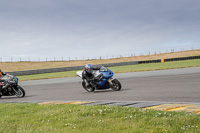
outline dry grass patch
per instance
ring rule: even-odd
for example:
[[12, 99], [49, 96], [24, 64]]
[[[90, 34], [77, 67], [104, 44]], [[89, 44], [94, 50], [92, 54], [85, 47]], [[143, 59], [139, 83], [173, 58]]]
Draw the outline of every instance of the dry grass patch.
[[120, 62], [137, 61], [148, 60], [163, 59], [179, 57], [195, 56], [200, 55], [200, 49], [196, 50], [192, 50], [180, 52], [168, 53], [153, 55], [138, 56], [119, 58], [109, 59], [105, 59], [99, 60], [101, 59], [96, 60], [92, 60], [74, 61], [67, 61], [49, 62], [16, 62], [0, 63], [0, 67], [2, 70], [7, 72], [12, 71], [30, 70], [39, 69], [55, 68], [62, 67], [79, 66], [83, 66], [88, 63], [93, 64], [98, 64], [113, 63]]

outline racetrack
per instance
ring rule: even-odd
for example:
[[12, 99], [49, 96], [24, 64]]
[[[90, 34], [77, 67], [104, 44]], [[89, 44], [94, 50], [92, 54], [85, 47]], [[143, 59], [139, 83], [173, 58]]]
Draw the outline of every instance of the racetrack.
[[122, 85], [122, 91], [114, 91], [110, 89], [92, 92], [86, 92], [82, 87], [80, 83], [78, 83], [82, 80], [78, 77], [67, 78], [57, 79], [50, 79], [30, 81], [21, 81], [19, 84], [24, 88], [26, 92], [26, 96], [23, 98], [11, 97], [7, 97], [3, 96], [0, 100], [0, 102], [33, 102], [56, 101], [99, 101], [103, 100], [108, 101], [147, 101], [170, 102], [200, 102], [200, 67], [196, 68], [186, 68], [182, 69], [162, 70], [157, 71], [137, 72], [117, 74], [113, 76], [120, 81]]

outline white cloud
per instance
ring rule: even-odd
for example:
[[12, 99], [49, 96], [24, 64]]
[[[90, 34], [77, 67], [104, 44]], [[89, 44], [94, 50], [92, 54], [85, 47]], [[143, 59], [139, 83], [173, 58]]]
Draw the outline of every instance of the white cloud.
[[147, 1], [129, 0], [95, 0], [97, 1], [89, 0], [62, 0], [58, 1], [54, 0], [36, 0], [32, 1], [20, 0], [4, 0], [0, 2], [0, 46], [9, 51], [10, 53], [2, 51], [0, 58], [11, 58], [12, 56], [19, 57], [23, 55], [23, 57], [36, 57], [40, 56], [41, 58], [50, 57], [69, 57], [74, 58], [108, 56], [116, 56], [120, 54], [126, 56], [135, 53], [139, 54], [159, 50], [165, 51], [165, 50], [173, 48], [180, 49], [183, 47], [186, 49], [192, 48], [200, 48], [199, 44], [200, 20], [199, 16], [200, 12], [199, 1], [195, 0], [188, 1], [186, 0], [170, 0], [166, 1], [152, 0]]

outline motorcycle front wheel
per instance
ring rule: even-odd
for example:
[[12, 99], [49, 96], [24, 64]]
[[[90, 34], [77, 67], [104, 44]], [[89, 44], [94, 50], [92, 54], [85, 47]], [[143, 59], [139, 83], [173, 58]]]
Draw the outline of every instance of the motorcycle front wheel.
[[25, 92], [23, 88], [22, 87], [18, 85], [19, 86], [13, 87], [13, 91], [14, 91], [16, 96], [20, 98], [21, 98], [25, 96]]
[[117, 91], [121, 90], [121, 84], [117, 79], [113, 79], [115, 80], [112, 80], [112, 85], [111, 89], [115, 91]]
[[82, 85], [85, 90], [89, 92], [93, 92], [95, 89], [95, 88], [90, 86], [88, 87], [87, 87], [85, 82], [82, 82]]

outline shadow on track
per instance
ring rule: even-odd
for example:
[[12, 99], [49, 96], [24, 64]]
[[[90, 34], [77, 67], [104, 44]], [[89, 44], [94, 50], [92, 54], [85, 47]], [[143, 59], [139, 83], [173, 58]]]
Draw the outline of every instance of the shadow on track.
[[99, 93], [110, 92], [114, 92], [112, 93], [116, 92], [120, 92], [119, 93], [123, 91], [127, 91], [131, 89], [123, 89], [119, 91], [109, 90], [111, 89], [107, 90], [109, 89], [105, 90], [96, 90], [92, 93]]
[[34, 97], [38, 95], [29, 95], [21, 98], [20, 98], [16, 96], [2, 96], [0, 99], [25, 99], [30, 97]]

